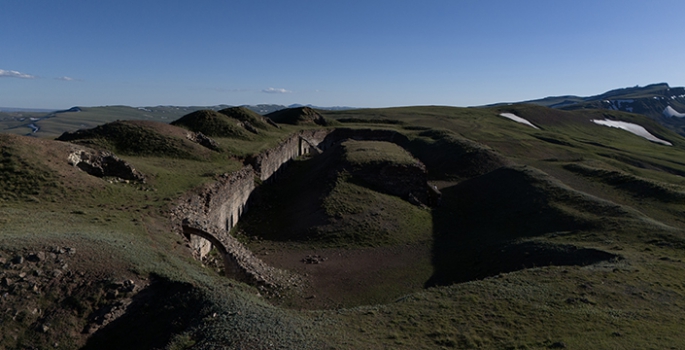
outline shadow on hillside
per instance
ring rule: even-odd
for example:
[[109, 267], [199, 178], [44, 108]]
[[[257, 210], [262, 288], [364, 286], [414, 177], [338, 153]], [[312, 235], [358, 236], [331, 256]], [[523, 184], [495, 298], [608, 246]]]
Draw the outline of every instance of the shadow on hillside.
[[[548, 243], [529, 241], [533, 237], [548, 233], [579, 230], [594, 227], [592, 221], [559, 209], [554, 202], [560, 198], [567, 200], [569, 196], [564, 189], [555, 187], [519, 169], [501, 168], [485, 175], [468, 180], [442, 190], [442, 205], [433, 211], [434, 237], [433, 259], [434, 275], [425, 283], [426, 287], [470, 281], [527, 268], [554, 265], [586, 265], [618, 257], [613, 254], [593, 249], [579, 248], [569, 245], [556, 245]], [[578, 207], [578, 202], [570, 205]]]
[[201, 295], [192, 285], [185, 283], [173, 282], [155, 276], [150, 286], [144, 289], [134, 296], [132, 302], [126, 309], [125, 314], [95, 332], [88, 340], [86, 344], [82, 349], [158, 349], [165, 348], [173, 336], [186, 330], [192, 321], [198, 319], [204, 306]]

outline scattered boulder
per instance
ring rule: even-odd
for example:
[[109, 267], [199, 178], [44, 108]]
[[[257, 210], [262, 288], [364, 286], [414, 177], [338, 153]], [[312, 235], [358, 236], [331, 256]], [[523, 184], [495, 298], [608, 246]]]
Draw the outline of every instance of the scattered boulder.
[[32, 262], [37, 262], [44, 261], [46, 258], [46, 253], [41, 251], [30, 255], [29, 256], [27, 259]]
[[4, 287], [8, 287], [12, 285], [13, 283], [13, 281], [7, 277], [3, 277], [1, 281], [2, 286]]
[[129, 280], [124, 281], [121, 290], [124, 292], [132, 292], [134, 291], [136, 286], [134, 281], [129, 279]]
[[304, 262], [306, 264], [319, 264], [329, 259], [320, 255], [308, 255], [300, 261]]

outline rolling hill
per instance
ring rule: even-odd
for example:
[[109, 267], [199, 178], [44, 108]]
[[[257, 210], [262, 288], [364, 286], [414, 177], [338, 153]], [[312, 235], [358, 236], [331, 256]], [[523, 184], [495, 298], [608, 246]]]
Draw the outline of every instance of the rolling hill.
[[[123, 120], [133, 108], [110, 109], [110, 120], [96, 119], [97, 111], [79, 108], [45, 120], [92, 115], [72, 123], [94, 123], [84, 130], [63, 132], [58, 140], [6, 134], [0, 135], [0, 298], [0, 348], [162, 349], [269, 348], [315, 349], [554, 348], [685, 348], [681, 325], [685, 314], [685, 138], [648, 116], [607, 108], [548, 108], [542, 102], [471, 108], [429, 106], [343, 110], [286, 109], [271, 120], [245, 108], [233, 107], [149, 113], [151, 120]], [[664, 86], [610, 92], [598, 100], [654, 98]], [[142, 175], [123, 179], [121, 172], [134, 172]], [[565, 97], [544, 102], [554, 104], [575, 98]]]

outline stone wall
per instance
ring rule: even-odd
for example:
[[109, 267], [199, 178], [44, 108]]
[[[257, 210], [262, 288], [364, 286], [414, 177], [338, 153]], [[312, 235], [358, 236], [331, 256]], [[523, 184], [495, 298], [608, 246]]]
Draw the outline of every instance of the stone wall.
[[[237, 223], [240, 216], [247, 210], [249, 197], [255, 186], [254, 179], [255, 173], [252, 167], [248, 165], [236, 172], [221, 175], [216, 182], [203, 186], [201, 189], [183, 197], [172, 210], [172, 220], [176, 225], [177, 230], [182, 231], [180, 227], [183, 220], [187, 219], [197, 222], [203, 222], [205, 226], [210, 226], [222, 229], [223, 235], [227, 235], [231, 228]], [[211, 243], [198, 235], [191, 235], [189, 238], [191, 246], [197, 257], [202, 258], [211, 250]]]
[[207, 185], [182, 197], [172, 209], [171, 214], [172, 222], [177, 232], [184, 234], [189, 239], [194, 255], [198, 258], [203, 258], [215, 244], [223, 258], [227, 273], [229, 277], [259, 285], [274, 287], [299, 284], [296, 276], [269, 266], [255, 256], [229, 233], [248, 208], [250, 196], [255, 187], [255, 176], [264, 181], [275, 179], [278, 173], [293, 159], [299, 156], [314, 152], [318, 153], [346, 139], [389, 141], [404, 147], [408, 142], [406, 136], [392, 130], [352, 129], [320, 129], [302, 131], [292, 135], [276, 146], [247, 161], [247, 165], [237, 172], [222, 175], [216, 182]]
[[296, 284], [297, 277], [268, 266], [255, 256], [239, 242], [228, 233], [237, 224], [240, 218], [248, 209], [250, 196], [255, 188], [255, 176], [265, 181], [270, 179], [292, 159], [313, 152], [331, 131], [327, 130], [311, 130], [300, 132], [287, 138], [277, 146], [262, 153], [239, 171], [222, 175], [214, 182], [183, 196], [171, 210], [171, 219], [176, 231], [185, 235], [196, 258], [200, 259], [208, 254], [214, 244], [223, 258], [227, 275], [236, 279], [260, 285], [265, 285], [273, 288], [287, 284]]
[[331, 132], [331, 130], [323, 129], [325, 130], [310, 130], [302, 131], [288, 138], [277, 146], [261, 153], [250, 162], [259, 176], [260, 180], [265, 181], [269, 180], [291, 160], [300, 156], [311, 153], [317, 147], [322, 143]]

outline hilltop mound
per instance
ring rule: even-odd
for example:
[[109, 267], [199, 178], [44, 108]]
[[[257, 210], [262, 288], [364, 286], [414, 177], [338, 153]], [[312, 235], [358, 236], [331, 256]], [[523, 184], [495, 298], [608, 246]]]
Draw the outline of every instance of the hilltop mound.
[[324, 117], [315, 110], [309, 107], [300, 107], [296, 108], [290, 108], [277, 111], [267, 114], [266, 116], [275, 122], [280, 123], [296, 125], [317, 125], [326, 126], [327, 123]]
[[487, 146], [461, 137], [449, 131], [443, 130], [430, 130], [419, 133], [420, 137], [411, 142], [410, 149], [427, 166], [431, 179], [469, 178], [485, 174], [510, 163], [506, 158]]
[[505, 167], [442, 190], [442, 206], [434, 213], [434, 224], [436, 228], [436, 241], [433, 255], [435, 272], [428, 285], [447, 284], [481, 278], [533, 266], [558, 265], [582, 265], [610, 258], [614, 255], [596, 250], [540, 244], [531, 239], [548, 233], [599, 229], [622, 222], [635, 222], [647, 219], [634, 210], [572, 189], [545, 173], [532, 167], [519, 167]]
[[274, 122], [269, 123], [270, 120], [245, 107], [231, 107], [220, 110], [219, 113], [231, 118], [235, 119], [243, 123], [244, 127], [249, 131], [254, 133], [258, 133], [258, 129], [264, 130], [268, 130], [276, 124], [270, 125]]
[[200, 159], [207, 158], [212, 151], [190, 140], [194, 137], [184, 129], [163, 123], [144, 121], [117, 121], [99, 126], [92, 129], [81, 130], [71, 133], [67, 132], [61, 135], [57, 140], [70, 142], [100, 149], [104, 149], [122, 155], [171, 157], [191, 159]]
[[250, 136], [243, 126], [242, 122], [227, 115], [211, 110], [199, 110], [186, 115], [170, 124], [173, 125], [186, 128], [195, 132], [200, 132], [211, 137], [224, 137], [244, 139], [249, 139]]
[[459, 222], [460, 228], [469, 231], [487, 233], [493, 236], [516, 238], [524, 236], [532, 236], [548, 232], [562, 231], [598, 227], [605, 223], [611, 218], [635, 218], [639, 216], [635, 211], [581, 192], [576, 191], [536, 168], [525, 167], [504, 167], [478, 177], [462, 182], [447, 190], [457, 201], [454, 209], [465, 216]]

